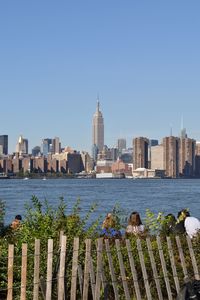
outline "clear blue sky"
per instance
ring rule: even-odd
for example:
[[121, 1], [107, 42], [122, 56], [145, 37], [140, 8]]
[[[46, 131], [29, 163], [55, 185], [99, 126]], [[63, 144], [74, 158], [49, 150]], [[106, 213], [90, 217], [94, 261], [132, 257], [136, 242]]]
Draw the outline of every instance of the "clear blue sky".
[[30, 147], [41, 144], [41, 138], [59, 136], [63, 145], [69, 145], [78, 150], [90, 150], [92, 131], [91, 127], [93, 114], [95, 110], [97, 94], [99, 94], [105, 125], [105, 143], [109, 146], [114, 146], [118, 137], [126, 137], [129, 146], [133, 137], [141, 135], [160, 139], [169, 134], [172, 123], [174, 136], [179, 134], [182, 114], [189, 136], [200, 140], [200, 128], [199, 124], [200, 104], [200, 0], [138, 1], [134, 0], [118, 1], [114, 0], [88, 1], [16, 0], [0, 1], [0, 134], [9, 134], [9, 152], [14, 151], [16, 142], [20, 134], [29, 139]]

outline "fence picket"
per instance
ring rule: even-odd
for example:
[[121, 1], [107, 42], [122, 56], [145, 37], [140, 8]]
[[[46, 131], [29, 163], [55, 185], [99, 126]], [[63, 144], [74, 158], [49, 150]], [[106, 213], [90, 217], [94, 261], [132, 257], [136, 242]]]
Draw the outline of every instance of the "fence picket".
[[34, 262], [34, 283], [33, 296], [33, 300], [38, 300], [39, 296], [39, 274], [40, 258], [40, 241], [41, 240], [37, 239], [35, 241], [35, 245]]
[[133, 258], [130, 242], [130, 240], [128, 239], [126, 239], [126, 244], [129, 260], [131, 268], [131, 271], [133, 279], [135, 291], [137, 299], [137, 300], [141, 300], [142, 299], [141, 296], [138, 280], [137, 273], [135, 266], [135, 264]]
[[108, 259], [109, 266], [111, 277], [112, 284], [114, 292], [115, 298], [115, 300], [119, 300], [119, 296], [117, 286], [117, 282], [114, 268], [113, 263], [113, 262], [110, 249], [109, 240], [107, 239], [105, 239], [106, 252]]
[[62, 235], [61, 242], [60, 263], [59, 271], [58, 284], [58, 300], [63, 300], [64, 298], [64, 283], [65, 269], [66, 251], [66, 236], [64, 235]]
[[100, 298], [100, 293], [101, 281], [102, 265], [102, 259], [103, 243], [103, 239], [101, 238], [100, 237], [97, 241], [97, 263], [96, 278], [95, 295], [95, 300], [99, 300]]
[[77, 286], [77, 277], [78, 263], [78, 259], [79, 243], [79, 238], [74, 238], [73, 252], [72, 269], [71, 286], [71, 300], [76, 300]]
[[85, 244], [86, 242], [85, 258], [85, 262], [84, 275], [83, 292], [83, 300], [87, 300], [88, 298], [89, 281], [89, 274], [90, 264], [89, 266], [90, 262], [91, 248], [91, 241], [90, 239], [86, 239]]
[[176, 267], [173, 251], [172, 245], [170, 237], [167, 237], [167, 241], [168, 249], [171, 265], [173, 276], [175, 284], [177, 294], [178, 294], [180, 290], [180, 286], [177, 272]]
[[188, 278], [188, 274], [185, 261], [184, 255], [180, 240], [179, 236], [176, 236], [176, 241], [179, 253], [179, 255], [181, 262], [182, 270], [183, 268], [184, 278], [186, 279]]
[[154, 278], [156, 285], [157, 292], [158, 294], [158, 298], [159, 300], [163, 300], [163, 297], [160, 284], [160, 280], [159, 279], [157, 270], [155, 261], [153, 253], [153, 251], [150, 239], [148, 237], [146, 240], [148, 249], [149, 257], [150, 257], [151, 265], [153, 273]]
[[77, 268], [78, 275], [78, 279], [80, 290], [80, 294], [82, 300], [83, 297], [83, 272], [82, 267], [79, 263], [78, 265], [78, 270]]
[[26, 300], [26, 292], [27, 276], [27, 244], [22, 244], [22, 256], [21, 273], [21, 298], [19, 299], [23, 300]]
[[144, 259], [141, 243], [140, 239], [137, 239], [137, 246], [140, 262], [142, 270], [143, 276], [145, 287], [147, 298], [148, 300], [152, 300], [152, 299], [148, 277], [145, 264]]
[[12, 300], [13, 298], [13, 275], [14, 259], [14, 245], [9, 245], [8, 252], [8, 285], [7, 300]]
[[169, 279], [167, 269], [165, 260], [162, 247], [160, 238], [161, 237], [157, 236], [157, 243], [160, 257], [163, 273], [166, 287], [167, 291], [168, 297], [169, 300], [173, 300], [172, 295]]
[[192, 262], [194, 272], [195, 278], [196, 280], [200, 280], [200, 278], [197, 264], [196, 259], [194, 254], [193, 245], [192, 247], [192, 242], [189, 236], [187, 236], [187, 241], [190, 254], [190, 255]]
[[48, 242], [48, 248], [47, 265], [47, 276], [46, 293], [46, 300], [51, 300], [52, 294], [52, 277], [53, 261], [53, 239], [49, 239]]
[[89, 259], [89, 268], [90, 278], [92, 293], [93, 299], [95, 299], [95, 289], [96, 285], [95, 276], [94, 268], [92, 258], [92, 256], [90, 256]]
[[122, 254], [120, 248], [120, 242], [119, 240], [115, 240], [115, 241], [117, 252], [120, 268], [120, 272], [122, 280], [124, 291], [126, 299], [127, 300], [131, 299], [130, 296], [129, 290], [128, 288], [127, 281], [126, 277], [125, 270], [123, 262]]

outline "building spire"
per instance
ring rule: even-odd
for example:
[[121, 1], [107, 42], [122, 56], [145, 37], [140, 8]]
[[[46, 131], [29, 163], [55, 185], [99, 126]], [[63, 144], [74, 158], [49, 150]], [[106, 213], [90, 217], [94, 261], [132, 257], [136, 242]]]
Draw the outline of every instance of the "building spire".
[[101, 111], [100, 110], [100, 106], [99, 97], [99, 92], [97, 95], [97, 112]]
[[171, 123], [170, 126], [170, 136], [173, 136], [173, 128]]

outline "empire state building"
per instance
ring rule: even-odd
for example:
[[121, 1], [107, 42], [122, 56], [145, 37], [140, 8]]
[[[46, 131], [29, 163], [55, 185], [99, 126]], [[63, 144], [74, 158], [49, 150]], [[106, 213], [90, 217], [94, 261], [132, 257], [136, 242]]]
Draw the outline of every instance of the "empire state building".
[[104, 121], [102, 113], [100, 110], [100, 104], [98, 100], [97, 103], [96, 111], [93, 117], [93, 138], [92, 143], [93, 141], [93, 146], [96, 146], [97, 148], [98, 152], [101, 152], [103, 150], [104, 144]]

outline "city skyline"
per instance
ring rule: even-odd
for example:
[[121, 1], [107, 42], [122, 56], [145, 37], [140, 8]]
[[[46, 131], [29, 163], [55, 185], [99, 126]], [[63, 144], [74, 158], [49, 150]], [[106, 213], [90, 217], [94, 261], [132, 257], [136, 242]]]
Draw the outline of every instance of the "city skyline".
[[0, 79], [1, 122], [0, 135], [9, 134], [9, 152], [13, 152], [20, 133], [30, 141], [29, 149], [40, 144], [43, 138], [59, 136], [62, 144], [91, 152], [92, 126], [92, 117], [96, 103], [96, 96], [98, 92], [104, 117], [105, 133], [104, 142], [112, 148], [119, 138], [127, 138], [127, 147], [131, 147], [133, 137], [144, 136], [161, 139], [170, 134], [170, 127], [173, 126], [173, 135], [179, 135], [182, 115], [184, 118], [184, 124], [190, 137], [200, 141], [200, 131], [198, 124], [200, 105], [200, 91], [199, 87], [200, 71], [200, 42], [198, 38], [200, 23], [199, 15], [200, 3], [194, 0], [192, 4], [180, 1], [163, 3], [140, 3], [129, 1], [125, 4], [112, 1], [97, 3], [87, 1], [78, 5], [61, 1], [59, 5], [52, 1], [35, 1], [31, 3], [21, 0], [16, 3], [1, 2], [0, 7], [1, 42], [0, 55], [1, 66]]

